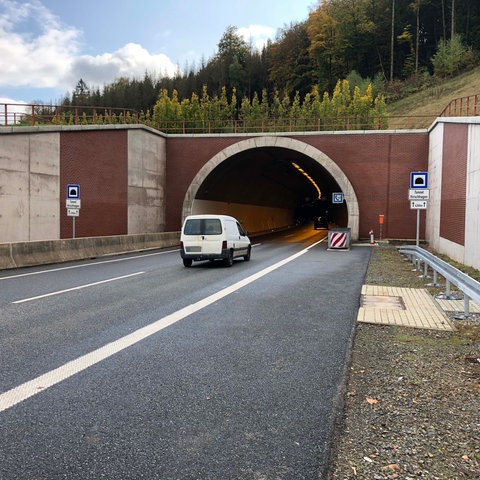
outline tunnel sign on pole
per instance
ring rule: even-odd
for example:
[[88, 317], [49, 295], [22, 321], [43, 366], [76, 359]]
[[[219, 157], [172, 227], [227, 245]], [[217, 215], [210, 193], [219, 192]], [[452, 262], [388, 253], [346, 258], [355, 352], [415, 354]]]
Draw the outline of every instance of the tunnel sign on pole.
[[67, 216], [72, 217], [72, 238], [75, 238], [75, 218], [79, 216], [81, 206], [80, 193], [80, 185], [76, 184], [67, 184], [67, 195], [66, 202]]
[[80, 185], [76, 184], [68, 184], [67, 187], [67, 199], [80, 199]]
[[416, 246], [419, 246], [420, 224], [420, 210], [426, 210], [427, 208], [429, 198], [428, 179], [428, 172], [410, 172], [410, 188], [408, 197], [410, 201], [410, 208], [416, 210]]
[[427, 189], [428, 187], [428, 172], [411, 172], [410, 175], [410, 188], [413, 189]]

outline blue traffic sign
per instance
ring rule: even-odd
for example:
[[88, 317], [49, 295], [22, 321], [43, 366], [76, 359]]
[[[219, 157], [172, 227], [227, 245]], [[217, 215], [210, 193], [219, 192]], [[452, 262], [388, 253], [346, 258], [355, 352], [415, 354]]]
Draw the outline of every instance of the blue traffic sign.
[[332, 203], [336, 204], [343, 203], [344, 199], [343, 193], [333, 193], [332, 196]]
[[413, 189], [427, 189], [428, 187], [428, 172], [411, 172], [410, 175], [410, 188]]
[[67, 199], [79, 199], [80, 197], [80, 185], [76, 184], [70, 184], [68, 185], [67, 186]]

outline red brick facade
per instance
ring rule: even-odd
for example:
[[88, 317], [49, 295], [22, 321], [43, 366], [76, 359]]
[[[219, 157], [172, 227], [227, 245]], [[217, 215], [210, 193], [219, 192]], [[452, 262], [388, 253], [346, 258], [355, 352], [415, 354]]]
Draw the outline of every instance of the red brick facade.
[[446, 123], [444, 127], [442, 173], [442, 194], [440, 220], [440, 236], [446, 239], [461, 245], [465, 246], [466, 190], [467, 170], [468, 124], [452, 124]]
[[[294, 139], [309, 144], [327, 155], [341, 168], [353, 186], [359, 202], [360, 223], [359, 236], [367, 238], [369, 230], [373, 228], [378, 236], [379, 225], [378, 216], [384, 214], [383, 236], [393, 238], [415, 238], [416, 228], [416, 211], [410, 209], [408, 198], [410, 171], [424, 171], [428, 169], [428, 133], [372, 133], [363, 134], [325, 134], [300, 136], [290, 135]], [[246, 138], [230, 137], [176, 137], [167, 139], [167, 199], [166, 222], [167, 230], [176, 230], [180, 229], [181, 210], [186, 191], [199, 169], [216, 154], [225, 148]], [[421, 237], [424, 238], [424, 212], [422, 212]]]
[[94, 130], [81, 131], [61, 132], [60, 143], [60, 172], [61, 204], [60, 209], [61, 219], [60, 234], [61, 238], [72, 238], [72, 217], [67, 217], [65, 208], [66, 190], [68, 184], [80, 184], [81, 205], [80, 216], [75, 219], [75, 225], [76, 237], [119, 235], [128, 233], [128, 197], [127, 193], [128, 179], [128, 173], [127, 130]]
[[[408, 198], [409, 176], [411, 171], [423, 171], [428, 169], [428, 132], [406, 132], [392, 133], [371, 132], [363, 134], [329, 134], [285, 136], [310, 145], [330, 158], [344, 173], [353, 187], [359, 204], [359, 236], [367, 239], [369, 230], [373, 228], [377, 238], [379, 234], [379, 214], [386, 217], [381, 231], [384, 238], [415, 238], [416, 228], [416, 211], [410, 209]], [[79, 184], [81, 188], [81, 209], [75, 225], [77, 237], [128, 234], [128, 129], [116, 130], [93, 130], [61, 132], [60, 141], [61, 213], [61, 238], [70, 238], [72, 234], [72, 217], [67, 217], [65, 203], [67, 184]], [[226, 148], [251, 137], [179, 136], [166, 138], [166, 150], [165, 231], [176, 231], [180, 229], [183, 202], [190, 184], [202, 167], [217, 154]], [[445, 149], [446, 159], [444, 178], [455, 178], [455, 182], [445, 186], [454, 194], [458, 191], [462, 191], [464, 208], [465, 196], [460, 184], [465, 177], [466, 145], [465, 133], [462, 126], [449, 126], [447, 130]], [[448, 231], [441, 233], [454, 241], [455, 235], [463, 235], [463, 228], [457, 228], [462, 221], [461, 213], [448, 204], [442, 206], [442, 216], [457, 216], [454, 223], [441, 221]], [[424, 238], [424, 211], [422, 217], [420, 237]], [[299, 153], [292, 150], [292, 158]]]

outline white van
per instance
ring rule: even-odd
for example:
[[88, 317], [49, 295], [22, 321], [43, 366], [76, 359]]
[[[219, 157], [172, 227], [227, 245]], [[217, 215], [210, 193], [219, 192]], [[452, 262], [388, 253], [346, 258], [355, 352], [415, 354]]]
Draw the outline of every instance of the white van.
[[243, 257], [245, 261], [249, 261], [251, 253], [251, 243], [247, 233], [243, 229], [240, 224], [235, 218], [224, 215], [204, 214], [206, 215], [192, 215], [187, 217], [184, 222], [181, 233], [181, 256], [185, 267], [191, 267], [193, 261], [211, 260], [222, 259], [226, 266], [232, 266], [234, 258]]

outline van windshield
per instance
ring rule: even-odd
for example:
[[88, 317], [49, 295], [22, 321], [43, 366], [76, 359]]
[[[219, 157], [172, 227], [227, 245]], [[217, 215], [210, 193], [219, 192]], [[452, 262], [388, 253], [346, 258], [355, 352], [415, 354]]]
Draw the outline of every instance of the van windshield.
[[184, 235], [218, 235], [222, 233], [222, 227], [221, 223], [219, 219], [188, 219], [185, 224], [184, 231]]

